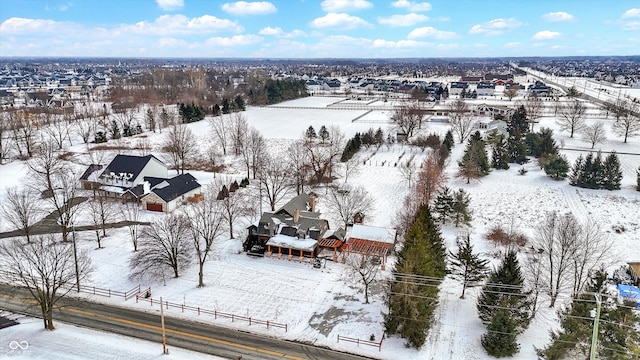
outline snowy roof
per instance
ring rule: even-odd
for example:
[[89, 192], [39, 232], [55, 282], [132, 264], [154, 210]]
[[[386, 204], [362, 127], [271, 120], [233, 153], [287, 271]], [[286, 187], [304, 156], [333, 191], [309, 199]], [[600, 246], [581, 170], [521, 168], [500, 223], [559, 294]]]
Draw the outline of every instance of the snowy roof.
[[308, 252], [314, 251], [317, 245], [317, 241], [309, 238], [301, 239], [294, 237], [278, 234], [269, 239], [266, 244], [283, 248], [290, 248], [294, 250], [310, 251]]
[[104, 185], [100, 187], [100, 189], [108, 192], [117, 193], [123, 193], [127, 190], [121, 187]]
[[347, 237], [349, 238], [355, 238], [388, 243], [395, 244], [396, 230], [394, 229], [357, 224], [354, 224], [350, 232]]

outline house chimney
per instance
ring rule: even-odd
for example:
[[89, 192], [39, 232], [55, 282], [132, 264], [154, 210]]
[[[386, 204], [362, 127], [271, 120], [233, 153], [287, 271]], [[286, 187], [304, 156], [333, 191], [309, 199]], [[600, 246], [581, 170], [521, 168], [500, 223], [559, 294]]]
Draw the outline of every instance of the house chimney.
[[298, 223], [299, 219], [300, 213], [299, 209], [296, 209], [294, 213], [294, 215], [293, 219], [294, 223]]
[[310, 212], [315, 212], [315, 196], [310, 196], [309, 200]]

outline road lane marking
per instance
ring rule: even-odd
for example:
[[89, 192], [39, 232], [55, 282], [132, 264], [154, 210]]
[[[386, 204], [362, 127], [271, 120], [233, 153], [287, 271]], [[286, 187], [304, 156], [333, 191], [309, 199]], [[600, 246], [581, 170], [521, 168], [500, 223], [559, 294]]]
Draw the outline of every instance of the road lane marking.
[[[247, 350], [284, 358], [294, 360], [306, 360], [303, 358], [293, 356], [278, 352], [260, 348], [228, 341], [190, 333], [166, 328], [165, 332], [207, 341]], [[73, 312], [89, 316], [98, 317], [135, 326], [161, 331], [161, 326], [151, 325], [121, 318], [98, 314], [92, 312], [71, 308], [66, 308], [67, 311]]]
[[[260, 348], [218, 339], [176, 330], [164, 328], [166, 332], [207, 341], [247, 350], [270, 355], [293, 360], [306, 360], [306, 359], [278, 352]], [[161, 327], [142, 323], [130, 320], [95, 313], [64, 306], [57, 308], [84, 315], [86, 316], [97, 317], [130, 325], [161, 331]], [[25, 299], [6, 294], [0, 294], [0, 296], [13, 299], [36, 304], [37, 302], [31, 299]]]

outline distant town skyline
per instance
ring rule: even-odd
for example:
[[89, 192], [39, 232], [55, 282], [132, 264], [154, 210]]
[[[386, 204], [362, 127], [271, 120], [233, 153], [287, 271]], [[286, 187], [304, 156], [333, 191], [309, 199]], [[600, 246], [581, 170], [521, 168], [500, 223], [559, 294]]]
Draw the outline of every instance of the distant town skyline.
[[575, 56], [640, 55], [640, 2], [628, 0], [609, 1], [599, 0], [578, 1], [546, 0], [525, 1], [471, 0], [448, 1], [372, 0], [316, 0], [231, 1], [189, 0], [118, 0], [100, 1], [78, 0], [1, 0], [0, 5], [0, 56], [49, 57], [166, 57], [189, 58], [405, 58], [462, 57]]

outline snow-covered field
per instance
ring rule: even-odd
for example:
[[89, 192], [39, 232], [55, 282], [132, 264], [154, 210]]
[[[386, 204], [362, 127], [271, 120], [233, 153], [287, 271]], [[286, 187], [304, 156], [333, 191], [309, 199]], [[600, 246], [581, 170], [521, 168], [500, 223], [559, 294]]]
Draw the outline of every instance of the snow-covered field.
[[[476, 313], [475, 301], [479, 288], [469, 289], [467, 299], [459, 299], [461, 285], [455, 280], [445, 279], [442, 284], [438, 320], [422, 350], [406, 349], [402, 339], [394, 337], [385, 339], [381, 349], [337, 341], [338, 335], [368, 340], [372, 334], [378, 341], [383, 333], [383, 316], [386, 311], [382, 284], [373, 284], [370, 304], [365, 304], [360, 284], [343, 264], [329, 262], [319, 270], [309, 264], [270, 258], [251, 258], [240, 252], [242, 242], [239, 238], [221, 241], [218, 252], [205, 266], [205, 288], [197, 288], [197, 269], [195, 265], [179, 277], [141, 284], [144, 288], [151, 286], [153, 298], [193, 306], [288, 324], [288, 332], [244, 323], [209, 319], [200, 316], [199, 320], [344, 350], [384, 359], [483, 359], [487, 357], [480, 344], [480, 336], [485, 330]], [[526, 234], [533, 236], [533, 228], [547, 211], [570, 211], [583, 221], [588, 217], [600, 224], [603, 230], [616, 242], [617, 266], [632, 260], [640, 260], [640, 192], [635, 191], [635, 171], [640, 164], [640, 155], [621, 155], [624, 177], [620, 191], [588, 190], [572, 187], [565, 181], [553, 181], [532, 161], [524, 166], [529, 172], [519, 176], [517, 165], [508, 170], [494, 171], [479, 181], [469, 184], [453, 177], [465, 145], [456, 144], [446, 169], [451, 189], [463, 188], [470, 193], [473, 219], [470, 229], [472, 242], [476, 250], [490, 257], [496, 250], [484, 238], [487, 229], [494, 225], [515, 226]], [[281, 151], [309, 127], [338, 125], [348, 138], [371, 127], [389, 130], [388, 113], [375, 110], [353, 122], [367, 111], [321, 109], [341, 98], [311, 97], [268, 107], [250, 108], [243, 114], [251, 125], [263, 133], [271, 148]], [[387, 227], [395, 227], [395, 215], [408, 191], [408, 185], [394, 164], [411, 159], [418, 164], [426, 157], [422, 151], [406, 146], [395, 145], [362, 150], [357, 156], [362, 160], [357, 172], [348, 176], [348, 184], [364, 186], [376, 200], [375, 207], [365, 218], [365, 224]], [[127, 278], [129, 257], [133, 254], [127, 229], [114, 229], [103, 241], [104, 249], [97, 249], [93, 233], [79, 233], [79, 246], [90, 251], [95, 269], [91, 279], [91, 285], [123, 291], [139, 284]], [[515, 359], [536, 359], [534, 347], [542, 347], [549, 341], [548, 330], [556, 325], [555, 311], [544, 306], [526, 333], [520, 336], [521, 350]], [[7, 187], [20, 184], [27, 170], [19, 161], [0, 166], [0, 198]], [[569, 139], [568, 134], [559, 132], [554, 117], [542, 117], [538, 127], [554, 128], [557, 143], [568, 149], [589, 150], [591, 145], [579, 138]], [[595, 149], [640, 154], [640, 138], [630, 138], [626, 145], [609, 133], [609, 139]], [[91, 296], [94, 301], [107, 301], [151, 311], [149, 303]], [[241, 177], [245, 171], [232, 156], [224, 160], [230, 176]], [[448, 128], [447, 124], [426, 123], [422, 132], [444, 134]], [[455, 248], [456, 228], [446, 227], [441, 230], [449, 248]], [[209, 130], [206, 120], [188, 125], [200, 136], [207, 136]], [[193, 173], [202, 183], [211, 183], [213, 175], [202, 171]], [[572, 163], [582, 151], [560, 150]], [[197, 317], [197, 314], [170, 309], [171, 316]], [[152, 143], [158, 143], [162, 134], [145, 133]], [[325, 189], [320, 187], [318, 208], [326, 213], [322, 199]], [[85, 145], [74, 145], [68, 150], [80, 153], [86, 150]], [[143, 212], [148, 220], [163, 216], [154, 213]], [[611, 227], [623, 225], [625, 232], [615, 233]], [[236, 227], [240, 229], [256, 219], [247, 219]], [[388, 268], [380, 274], [380, 279], [391, 276]], [[337, 227], [335, 220], [328, 216], [332, 227]], [[606, 120], [606, 126], [609, 131], [612, 120]], [[60, 349], [53, 347], [52, 352], [57, 354]]]

